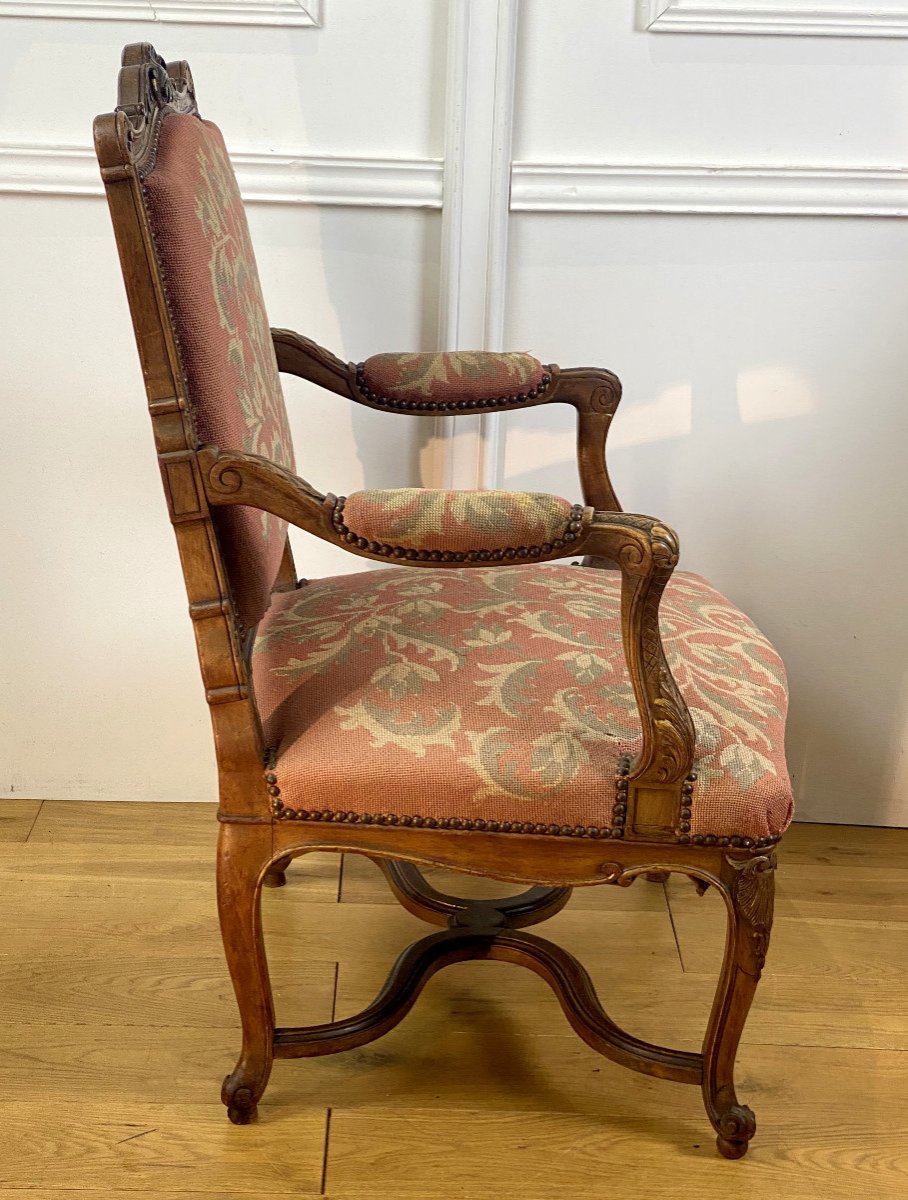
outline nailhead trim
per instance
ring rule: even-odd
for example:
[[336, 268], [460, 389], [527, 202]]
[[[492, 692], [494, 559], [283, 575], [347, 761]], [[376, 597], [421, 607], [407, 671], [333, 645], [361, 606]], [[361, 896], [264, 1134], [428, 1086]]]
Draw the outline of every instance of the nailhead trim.
[[537, 545], [499, 548], [491, 550], [455, 551], [445, 550], [421, 550], [383, 543], [368, 539], [350, 530], [342, 519], [346, 497], [339, 497], [335, 503], [332, 515], [332, 524], [339, 538], [375, 555], [417, 561], [455, 562], [492, 561], [545, 557], [551, 555], [576, 539], [583, 526], [583, 505], [572, 506], [568, 523], [562, 537]]
[[[413, 827], [543, 835], [595, 839], [623, 839], [626, 816], [627, 778], [630, 766], [630, 756], [624, 756], [619, 761], [616, 783], [616, 800], [613, 810], [613, 824], [609, 827], [566, 825], [459, 818], [437, 818], [405, 815], [357, 813], [352, 811], [291, 809], [284, 806], [274, 769], [276, 755], [273, 749], [266, 752], [264, 779], [271, 799], [273, 817], [278, 820], [331, 822], [335, 823]], [[683, 834], [676, 837], [678, 843], [751, 849], [768, 847], [777, 843], [779, 838], [749, 838]], [[693, 772], [686, 782], [692, 786], [697, 776]]]
[[[681, 786], [682, 800], [679, 817], [679, 824], [675, 831], [675, 842], [682, 844], [743, 848], [747, 849], [768, 847], [777, 843], [781, 837], [750, 838], [735, 836], [721, 836], [710, 834], [690, 835], [694, 785], [697, 779], [697, 772], [692, 772]], [[616, 797], [613, 809], [613, 825], [623, 827], [626, 820], [628, 785], [628, 777], [631, 760], [630, 755], [624, 755], [619, 760], [616, 778]]]
[[365, 362], [356, 364], [355, 380], [357, 389], [365, 399], [377, 405], [398, 411], [433, 412], [474, 411], [522, 403], [539, 398], [548, 390], [552, 380], [551, 367], [546, 367], [539, 383], [533, 388], [521, 393], [478, 399], [439, 402], [402, 400], [374, 391], [367, 386], [364, 376]]

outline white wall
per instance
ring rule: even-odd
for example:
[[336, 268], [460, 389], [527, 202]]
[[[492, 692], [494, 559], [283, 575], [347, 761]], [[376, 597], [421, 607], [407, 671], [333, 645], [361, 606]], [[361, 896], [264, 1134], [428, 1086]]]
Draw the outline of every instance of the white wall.
[[[635, 29], [631, 4], [528, 2], [522, 5], [513, 200], [528, 210], [513, 213], [506, 340], [566, 363], [603, 363], [621, 375], [626, 394], [613, 429], [610, 463], [623, 506], [667, 518], [681, 534], [684, 567], [705, 573], [758, 621], [784, 654], [793, 693], [788, 746], [802, 818], [908, 825], [908, 490], [905, 480], [908, 278], [908, 209], [903, 166], [908, 154], [908, 4], [890, 5], [890, 23], [878, 17], [886, 5], [791, 0], [775, 12], [800, 15], [794, 36], [723, 36], [755, 3], [641, 4], [638, 16], [666, 11], [655, 32]], [[508, 425], [504, 470], [507, 485], [577, 493], [568, 415], [544, 408]], [[854, 18], [860, 9], [877, 14], [876, 38], [812, 36], [834, 17], [868, 33]], [[671, 23], [696, 7], [702, 34], [675, 34]]]
[[[4, 794], [85, 798], [210, 799], [215, 791], [210, 742], [172, 539], [165, 517], [109, 221], [88, 148], [91, 117], [113, 103], [118, 46], [151, 36], [165, 56], [190, 59], [202, 108], [223, 126], [246, 196], [272, 321], [306, 331], [344, 356], [438, 344], [524, 347], [565, 365], [602, 363], [622, 375], [626, 395], [612, 434], [611, 469], [625, 508], [662, 515], [680, 531], [686, 567], [704, 572], [756, 618], [786, 656], [792, 681], [791, 761], [805, 818], [908, 825], [908, 624], [905, 620], [908, 498], [901, 461], [908, 420], [904, 398], [908, 345], [900, 330], [908, 302], [908, 0], [792, 0], [771, 10], [750, 0], [451, 0], [451, 4], [408, 0], [263, 0], [262, 20], [321, 22], [255, 26], [0, 18], [8, 67], [0, 99], [0, 311], [7, 337], [1, 348], [4, 527], [0, 605], [12, 634], [0, 668]], [[287, 386], [301, 471], [333, 491], [398, 483], [529, 486], [578, 495], [569, 412], [545, 408], [502, 421], [469, 419], [441, 452], [428, 423], [381, 417], [294, 383]], [[305, 539], [296, 546], [302, 573], [361, 568], [339, 552]]]
[[[115, 104], [119, 51], [124, 42], [152, 38], [164, 56], [190, 59], [202, 111], [214, 115], [239, 158], [241, 181], [266, 201], [249, 204], [249, 215], [272, 324], [302, 329], [345, 357], [358, 359], [385, 348], [433, 347], [436, 340], [446, 13], [418, 0], [388, 0], [380, 5], [328, 0], [321, 27], [158, 26], [114, 21], [0, 20], [7, 70], [0, 94], [0, 348], [0, 444], [3, 448], [0, 604], [5, 631], [0, 666], [2, 795], [86, 799], [209, 800], [217, 796], [209, 722], [201, 691], [180, 573], [153, 452], [142, 385], [109, 217], [90, 148], [92, 118]], [[287, 392], [300, 470], [325, 491], [417, 483], [427, 426], [382, 417], [291, 380]], [[298, 568], [303, 575], [362, 569], [362, 562], [306, 537], [298, 545]], [[274, 202], [325, 193], [330, 203]], [[343, 160], [324, 169], [326, 154]]]

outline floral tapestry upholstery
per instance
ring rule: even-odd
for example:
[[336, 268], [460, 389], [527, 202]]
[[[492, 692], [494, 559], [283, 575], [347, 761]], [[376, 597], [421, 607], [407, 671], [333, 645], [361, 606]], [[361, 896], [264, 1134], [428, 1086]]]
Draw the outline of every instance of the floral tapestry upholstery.
[[[559, 565], [550, 567], [398, 568], [313, 581], [293, 593], [278, 594], [260, 629], [252, 657], [253, 683], [272, 759], [268, 777], [278, 816], [478, 828], [599, 836], [615, 836], [616, 775], [622, 755], [637, 753], [641, 740], [639, 720], [621, 646], [620, 573]], [[767, 640], [743, 614], [698, 576], [676, 572], [662, 600], [661, 627], [668, 657], [697, 729], [697, 759], [690, 828], [676, 830], [680, 842], [715, 837], [746, 845], [780, 836], [792, 817], [792, 793], [782, 749], [787, 698], [783, 664]]]
[[366, 540], [384, 547], [449, 552], [485, 551], [502, 558], [506, 547], [526, 552], [520, 556], [549, 554], [575, 539], [593, 512], [549, 494], [500, 491], [452, 491], [412, 488], [362, 491], [338, 500], [333, 521], [341, 536]]
[[[175, 331], [199, 443], [260, 455], [293, 470], [293, 452], [274, 351], [244, 210], [224, 142], [217, 127], [192, 115], [169, 114], [163, 120], [155, 168], [144, 180], [145, 200]], [[267, 606], [285, 546], [286, 523], [270, 514], [243, 506], [219, 511], [216, 517], [233, 592], [242, 619], [250, 626], [256, 623]]]
[[432, 410], [442, 407], [473, 407], [496, 403], [503, 404], [534, 399], [545, 391], [552, 379], [544, 366], [529, 353], [459, 352], [440, 353], [386, 353], [374, 355], [358, 366], [356, 377], [359, 390], [370, 399], [379, 402], [385, 400], [405, 407]]

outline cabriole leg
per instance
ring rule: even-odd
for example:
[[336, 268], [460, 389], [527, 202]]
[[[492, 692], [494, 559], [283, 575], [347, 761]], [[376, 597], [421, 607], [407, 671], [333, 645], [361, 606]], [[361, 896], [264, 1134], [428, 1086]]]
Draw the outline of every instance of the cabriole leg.
[[726, 1158], [743, 1158], [757, 1129], [753, 1110], [737, 1101], [734, 1083], [735, 1058], [744, 1026], [766, 958], [773, 914], [775, 855], [769, 854], [745, 860], [726, 859], [722, 872], [723, 893], [728, 907], [728, 931], [724, 964], [703, 1047], [703, 1093], [706, 1110], [717, 1133], [717, 1149]]
[[221, 824], [218, 846], [218, 903], [222, 938], [241, 1018], [243, 1040], [242, 1051], [234, 1071], [223, 1081], [222, 1098], [233, 1124], [244, 1124], [253, 1119], [270, 1075], [273, 1059], [274, 1011], [261, 922], [261, 884], [264, 866], [271, 854], [271, 827], [234, 824]]

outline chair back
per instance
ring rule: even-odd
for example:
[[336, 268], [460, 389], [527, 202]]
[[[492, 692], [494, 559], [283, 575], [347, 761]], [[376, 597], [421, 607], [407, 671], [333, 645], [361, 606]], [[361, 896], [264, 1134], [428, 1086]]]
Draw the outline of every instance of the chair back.
[[[134, 174], [135, 195], [140, 204], [139, 223], [147, 237], [152, 281], [163, 302], [162, 317], [174, 359], [176, 392], [183, 400], [195, 445], [212, 444], [221, 449], [254, 453], [293, 470], [293, 452], [272, 340], [244, 209], [220, 129], [197, 113], [189, 70], [183, 63], [166, 66], [147, 43], [124, 50], [117, 112], [113, 116]], [[255, 625], [267, 609], [287, 543], [286, 523], [270, 514], [240, 505], [219, 509], [211, 515], [237, 617], [246, 629]], [[141, 355], [143, 314], [151, 297], [126, 276]], [[135, 236], [135, 218], [123, 222], [113, 202], [111, 206], [120, 249]], [[109, 118], [99, 118], [95, 129], [109, 127]]]

